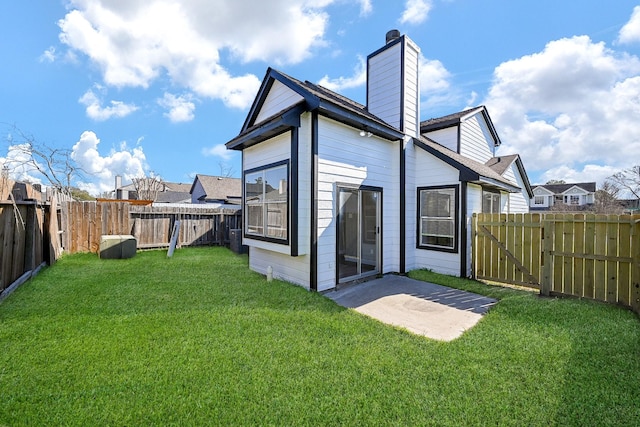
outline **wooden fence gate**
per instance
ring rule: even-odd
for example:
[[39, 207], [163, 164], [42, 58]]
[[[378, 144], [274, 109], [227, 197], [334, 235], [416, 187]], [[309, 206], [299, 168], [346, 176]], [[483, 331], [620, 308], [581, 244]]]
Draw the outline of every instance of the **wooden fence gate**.
[[640, 215], [548, 214], [474, 214], [472, 221], [472, 270], [476, 279], [538, 288], [543, 295], [568, 295], [598, 300], [630, 307], [640, 314]]

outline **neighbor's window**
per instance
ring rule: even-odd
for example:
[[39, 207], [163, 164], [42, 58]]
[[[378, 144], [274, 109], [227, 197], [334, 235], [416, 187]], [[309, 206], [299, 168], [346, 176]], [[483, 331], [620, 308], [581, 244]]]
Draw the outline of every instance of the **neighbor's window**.
[[537, 205], [543, 205], [544, 203], [544, 196], [535, 196], [534, 199], [534, 204]]
[[501, 213], [500, 198], [500, 194], [498, 193], [483, 191], [482, 210], [483, 213]]
[[451, 251], [457, 251], [458, 186], [447, 186], [445, 187], [427, 187], [418, 189], [419, 224], [418, 225], [418, 247], [432, 249]]
[[573, 196], [575, 195], [571, 195], [570, 198], [570, 204], [573, 205], [579, 205], [580, 203], [580, 197], [579, 195]]
[[244, 182], [245, 188], [245, 232], [246, 236], [268, 239], [282, 240], [286, 241], [288, 237], [288, 182], [289, 170], [288, 161], [245, 172], [245, 178]]

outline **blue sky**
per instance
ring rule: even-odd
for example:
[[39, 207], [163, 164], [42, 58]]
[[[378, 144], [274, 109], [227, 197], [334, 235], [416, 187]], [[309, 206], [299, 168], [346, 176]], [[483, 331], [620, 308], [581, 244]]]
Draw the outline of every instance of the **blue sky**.
[[[320, 83], [364, 104], [364, 61], [367, 55], [383, 45], [386, 31], [397, 28], [421, 46], [421, 119], [437, 117], [478, 105], [486, 105], [503, 143], [498, 154], [520, 153], [532, 184], [554, 179], [601, 182], [611, 174], [640, 162], [640, 7], [637, 1], [618, 0], [614, 2], [541, 0], [534, 2], [495, 0], [343, 0], [181, 0], [34, 0], [22, 2], [3, 2], [0, 11], [0, 164], [14, 158], [21, 139], [14, 127], [49, 146], [73, 150], [73, 156], [87, 173], [77, 185], [95, 194], [112, 189], [117, 173], [127, 178], [153, 173], [171, 182], [192, 182], [195, 173], [218, 175], [231, 168], [234, 176], [241, 176], [240, 153], [225, 151], [223, 144], [238, 134], [267, 66], [271, 66], [300, 79]], [[14, 178], [39, 180], [35, 174], [12, 167]]]

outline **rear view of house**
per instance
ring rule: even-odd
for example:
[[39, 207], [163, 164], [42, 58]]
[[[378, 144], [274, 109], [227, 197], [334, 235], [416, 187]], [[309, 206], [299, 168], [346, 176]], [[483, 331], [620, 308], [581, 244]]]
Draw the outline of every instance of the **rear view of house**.
[[250, 247], [250, 268], [264, 274], [270, 266], [274, 276], [316, 291], [325, 291], [347, 283], [386, 273], [404, 273], [415, 268], [428, 268], [448, 274], [467, 276], [470, 272], [470, 217], [473, 212], [526, 212], [532, 192], [521, 160], [517, 155], [496, 157], [494, 151], [500, 142], [486, 108], [482, 106], [441, 118], [420, 122], [419, 69], [419, 48], [407, 37], [394, 30], [387, 33], [386, 44], [367, 57], [367, 106], [361, 104], [307, 81], [301, 81], [269, 67], [239, 135], [227, 143], [227, 148], [242, 151], [243, 185], [243, 243]]

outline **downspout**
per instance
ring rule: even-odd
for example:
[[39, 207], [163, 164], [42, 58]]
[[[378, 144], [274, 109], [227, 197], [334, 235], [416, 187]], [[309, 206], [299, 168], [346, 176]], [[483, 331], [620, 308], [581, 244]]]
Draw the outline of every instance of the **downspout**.
[[405, 140], [404, 138], [399, 141], [400, 151], [400, 231], [400, 269], [399, 273], [402, 275], [406, 274], [406, 155]]

